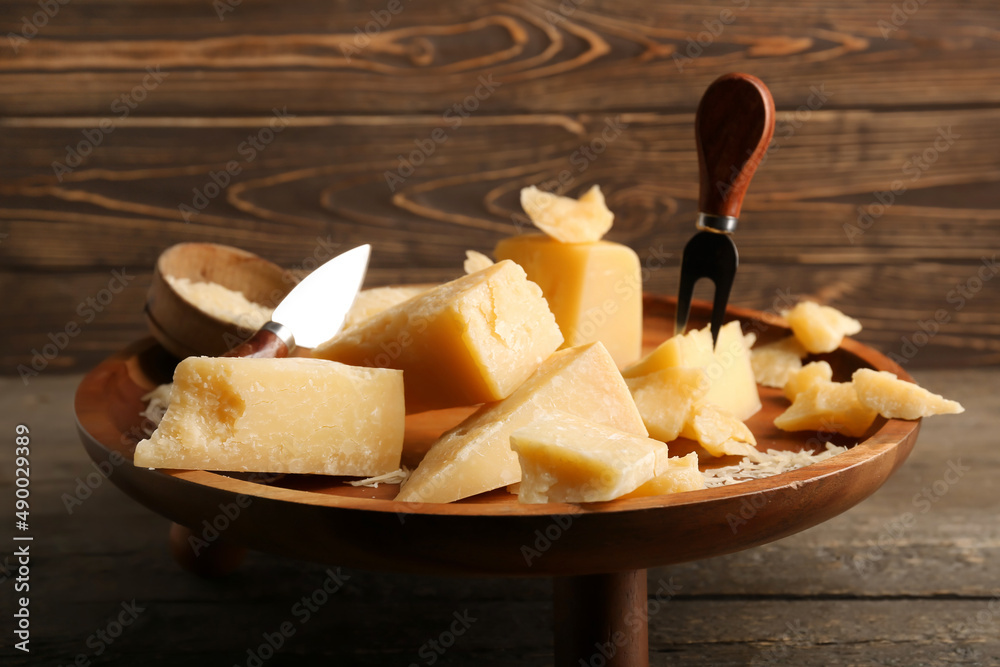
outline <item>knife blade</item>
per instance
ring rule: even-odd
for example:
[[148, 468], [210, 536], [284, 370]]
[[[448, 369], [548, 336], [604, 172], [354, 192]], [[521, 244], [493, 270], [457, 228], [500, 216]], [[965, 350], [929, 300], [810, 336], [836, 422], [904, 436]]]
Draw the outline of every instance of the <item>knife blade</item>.
[[286, 357], [297, 347], [314, 347], [328, 340], [338, 333], [360, 289], [367, 271], [371, 248], [368, 243], [354, 248], [329, 260], [307, 276], [292, 289], [275, 309], [269, 322], [265, 324], [247, 341], [224, 355], [228, 357]]

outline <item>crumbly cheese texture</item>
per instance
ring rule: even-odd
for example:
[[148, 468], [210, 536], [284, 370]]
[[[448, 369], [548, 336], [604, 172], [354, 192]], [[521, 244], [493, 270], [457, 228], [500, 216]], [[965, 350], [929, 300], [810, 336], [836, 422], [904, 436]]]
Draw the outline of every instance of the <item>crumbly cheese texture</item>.
[[786, 431], [806, 431], [835, 432], [854, 437], [861, 437], [869, 429], [877, 416], [877, 411], [861, 403], [853, 384], [821, 381], [813, 384], [797, 395], [792, 404], [780, 415], [774, 421], [775, 426]]
[[958, 403], [924, 389], [913, 383], [898, 379], [896, 375], [886, 371], [875, 371], [871, 369], [859, 369], [853, 373], [852, 382], [861, 403], [885, 417], [911, 420], [941, 414], [958, 414], [964, 412], [964, 408]]
[[187, 278], [179, 278], [165, 274], [165, 280], [182, 298], [206, 313], [220, 320], [234, 324], [247, 329], [256, 330], [271, 320], [273, 309], [251, 301], [242, 293], [213, 282], [193, 282]]
[[833, 373], [830, 364], [825, 361], [815, 361], [807, 364], [794, 373], [790, 375], [783, 387], [783, 393], [789, 401], [794, 401], [797, 396], [814, 385], [832, 382]]
[[709, 390], [710, 382], [704, 368], [671, 367], [642, 376], [625, 379], [645, 425], [651, 436], [666, 443], [679, 437], [690, 416], [693, 407], [703, 399]]
[[525, 382], [503, 401], [484, 406], [434, 443], [409, 479], [402, 487], [396, 499], [408, 502], [447, 503], [522, 481], [517, 455], [510, 448], [510, 433], [554, 412], [564, 412], [644, 437], [647, 433], [629, 391], [609, 354], [600, 342], [556, 352]]
[[357, 325], [390, 308], [406, 301], [429, 290], [429, 286], [419, 285], [411, 286], [394, 286], [371, 288], [360, 291], [345, 318], [343, 328], [344, 330]]
[[642, 285], [640, 261], [635, 252], [626, 246], [606, 241], [583, 243], [564, 243], [540, 234], [530, 234], [503, 239], [497, 245], [494, 253], [498, 260], [509, 259], [523, 267], [529, 279], [539, 285], [552, 310], [564, 338], [564, 348], [598, 341], [604, 344], [620, 368], [636, 361], [641, 355], [642, 331]]
[[307, 473], [370, 477], [399, 469], [404, 429], [403, 380], [401, 371], [357, 368], [322, 360], [299, 358], [277, 359], [188, 357], [176, 366], [168, 410], [150, 438], [137, 443], [134, 465], [149, 467], [283, 473]]
[[793, 451], [769, 449], [760, 453], [755, 461], [746, 458], [735, 465], [709, 469], [701, 473], [708, 488], [731, 485], [754, 479], [761, 479], [798, 469], [826, 460], [838, 454], [848, 451], [847, 447], [840, 447], [827, 442], [823, 451], [815, 452], [808, 450]]
[[627, 378], [639, 377], [667, 368], [678, 367], [703, 368], [710, 380], [710, 387], [703, 400], [721, 407], [741, 420], [746, 420], [762, 408], [750, 356], [739, 322], [733, 321], [722, 326], [717, 343], [713, 349], [710, 327], [693, 331], [668, 339], [640, 361], [621, 372]]
[[683, 431], [683, 435], [698, 442], [713, 457], [732, 455], [745, 456], [755, 461], [759, 454], [756, 448], [756, 440], [749, 427], [726, 410], [710, 403], [703, 403], [693, 407]]
[[314, 356], [357, 366], [392, 368], [404, 371], [407, 413], [496, 401], [506, 397], [532, 374], [562, 343], [562, 336], [540, 288], [528, 280], [522, 268], [510, 261], [502, 261], [483, 270], [437, 287], [382, 312], [342, 333], [313, 350]]
[[821, 305], [810, 301], [801, 301], [790, 310], [782, 313], [788, 321], [794, 336], [809, 353], [827, 353], [837, 349], [844, 337], [859, 333], [863, 327], [859, 321], [849, 317], [833, 307]]
[[706, 488], [706, 479], [699, 469], [697, 453], [692, 452], [683, 457], [671, 457], [665, 460], [665, 465], [661, 465], [654, 477], [626, 495], [622, 496], [623, 499], [664, 495]]
[[577, 200], [542, 191], [533, 185], [522, 189], [520, 198], [523, 209], [536, 227], [555, 240], [565, 243], [590, 243], [599, 241], [612, 226], [614, 217], [606, 205], [603, 194], [599, 186], [595, 185]]
[[667, 460], [667, 447], [663, 443], [564, 413], [551, 415], [511, 432], [510, 448], [517, 453], [522, 473], [518, 496], [520, 503], [543, 503], [556, 502], [579, 503], [610, 501], [636, 489], [656, 476], [658, 459]]
[[801, 360], [807, 355], [807, 351], [793, 335], [783, 339], [759, 346], [751, 349], [751, 360], [755, 378], [758, 384], [774, 388], [783, 388], [791, 375], [798, 371], [802, 366]]

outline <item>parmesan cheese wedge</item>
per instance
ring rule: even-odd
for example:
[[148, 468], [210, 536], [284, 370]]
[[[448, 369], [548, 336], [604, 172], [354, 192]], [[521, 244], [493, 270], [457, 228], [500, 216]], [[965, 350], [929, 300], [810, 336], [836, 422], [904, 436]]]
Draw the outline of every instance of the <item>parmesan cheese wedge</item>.
[[853, 373], [852, 382], [861, 403], [885, 417], [911, 420], [941, 414], [958, 414], [965, 411], [959, 403], [930, 392], [913, 383], [898, 379], [896, 375], [885, 371], [875, 371], [871, 369], [859, 369]]
[[554, 413], [512, 432], [510, 436], [510, 447], [517, 453], [522, 473], [518, 497], [522, 503], [540, 503], [557, 502], [578, 503], [610, 501], [636, 489], [656, 476], [658, 460], [667, 460], [667, 447], [663, 443], [564, 413]]
[[168, 410], [151, 437], [136, 444], [134, 465], [148, 467], [282, 473], [306, 473], [371, 477], [399, 469], [404, 430], [403, 379], [401, 371], [357, 368], [322, 360], [299, 358], [280, 359], [188, 357], [176, 366]]
[[503, 401], [484, 406], [435, 442], [399, 492], [396, 500], [414, 503], [447, 503], [522, 481], [517, 455], [510, 448], [510, 433], [555, 412], [564, 412], [644, 437], [647, 433], [631, 396], [611, 357], [600, 342], [556, 352], [525, 382]]
[[466, 274], [472, 274], [492, 266], [495, 262], [487, 256], [475, 250], [466, 250], [466, 258], [463, 265], [464, 270]]
[[502, 261], [483, 270], [437, 287], [386, 310], [344, 332], [313, 350], [314, 356], [353, 365], [399, 369], [405, 372], [406, 409], [408, 413], [496, 401], [506, 397], [535, 371], [562, 342], [562, 337], [539, 287], [527, 279], [523, 269], [511, 261]]
[[756, 448], [756, 439], [748, 427], [729, 412], [711, 403], [703, 403], [694, 407], [684, 428], [683, 435], [698, 442], [711, 455], [715, 457], [730, 455], [746, 456], [754, 461], [760, 454]]
[[620, 368], [634, 362], [641, 356], [642, 328], [642, 282], [640, 261], [635, 252], [626, 246], [606, 241], [587, 243], [564, 243], [540, 234], [528, 234], [500, 240], [493, 254], [499, 259], [509, 259], [523, 267], [529, 279], [539, 285], [551, 308], [564, 338], [564, 347], [571, 347], [597, 341], [602, 341]]

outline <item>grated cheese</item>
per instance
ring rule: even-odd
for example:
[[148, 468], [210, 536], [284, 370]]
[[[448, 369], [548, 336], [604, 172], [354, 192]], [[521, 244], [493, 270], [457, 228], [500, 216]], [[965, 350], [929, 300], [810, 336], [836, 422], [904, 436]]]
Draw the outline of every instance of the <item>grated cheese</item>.
[[703, 474], [707, 488], [726, 486], [754, 479], [760, 479], [802, 468], [827, 459], [848, 449], [827, 442], [825, 451], [814, 453], [810, 451], [783, 451], [770, 449], [765, 453], [760, 453], [758, 462], [744, 458], [739, 464], [706, 470]]
[[378, 488], [379, 484], [401, 484], [409, 478], [411, 471], [404, 466], [397, 470], [377, 476], [359, 480], [346, 482], [352, 486], [359, 487], [363, 486], [365, 487]]
[[[160, 385], [153, 390], [142, 397], [142, 401], [148, 401], [146, 409], [138, 414], [153, 423], [154, 428], [159, 425], [169, 405], [173, 385], [168, 383]], [[149, 436], [153, 432], [144, 426], [144, 430], [146, 430]]]
[[251, 301], [242, 293], [212, 282], [193, 282], [189, 279], [166, 275], [165, 278], [168, 283], [181, 297], [206, 313], [216, 318], [250, 330], [257, 330], [271, 319], [274, 310]]

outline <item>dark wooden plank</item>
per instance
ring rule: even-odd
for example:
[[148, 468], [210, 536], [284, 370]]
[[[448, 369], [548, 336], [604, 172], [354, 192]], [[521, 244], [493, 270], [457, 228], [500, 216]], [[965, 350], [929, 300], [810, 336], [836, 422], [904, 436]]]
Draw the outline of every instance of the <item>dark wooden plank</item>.
[[[499, 237], [519, 231], [518, 189], [528, 183], [565, 181], [570, 194], [601, 183], [618, 218], [610, 237], [636, 248], [648, 269], [647, 290], [674, 293], [678, 254], [694, 228], [696, 168], [691, 115], [624, 114], [620, 116], [556, 115], [476, 118], [455, 129], [435, 117], [298, 118], [249, 162], [240, 153], [239, 145], [268, 122], [266, 118], [136, 120], [106, 136], [84, 165], [58, 180], [51, 167], [94, 121], [11, 119], [0, 121], [0, 145], [12, 157], [3, 164], [0, 253], [15, 311], [26, 314], [12, 323], [5, 355], [7, 373], [71, 320], [80, 302], [104, 287], [115, 269], [141, 277], [79, 340], [95, 353], [80, 358], [91, 364], [143, 330], [140, 313], [145, 277], [161, 249], [181, 240], [217, 241], [244, 247], [288, 267], [305, 269], [355, 243], [374, 242], [372, 283], [438, 281], [456, 275], [467, 247], [489, 252]], [[788, 303], [784, 295], [811, 295], [841, 307], [866, 323], [860, 338], [917, 366], [992, 363], [1000, 359], [998, 292], [980, 277], [993, 278], [997, 219], [995, 205], [1000, 159], [995, 134], [995, 110], [872, 113], [819, 111], [797, 125], [794, 115], [779, 114], [778, 137], [748, 196], [737, 238], [743, 267], [734, 287], [734, 303], [765, 309]], [[417, 142], [434, 143], [435, 153], [393, 190], [385, 183]], [[592, 161], [585, 151], [615, 119], [625, 128]], [[186, 223], [180, 206], [196, 203], [194, 189], [217, 194]], [[910, 158], [929, 149], [937, 158], [912, 181]], [[231, 159], [241, 168], [222, 193], [212, 182]], [[950, 128], [955, 142], [933, 147], [943, 128]], [[436, 145], [430, 138], [435, 130], [447, 131], [448, 141]], [[905, 181], [905, 193], [885, 195], [895, 181]], [[59, 367], [73, 368], [77, 357], [65, 356]], [[897, 200], [877, 216], [887, 195]], [[877, 214], [859, 223], [859, 209]], [[488, 148], [502, 135], [503, 150]]]
[[[213, 3], [187, 0], [167, 3], [76, 2], [61, 6], [31, 39], [0, 52], [0, 114], [106, 114], [113, 100], [141, 84], [147, 66], [158, 66], [170, 76], [138, 105], [137, 114], [260, 113], [285, 105], [299, 113], [441, 113], [476, 90], [479, 77], [493, 75], [502, 87], [482, 105], [491, 112], [564, 111], [603, 109], [693, 109], [704, 87], [723, 70], [747, 70], [771, 84], [779, 108], [798, 108], [811, 86], [825, 84], [839, 91], [833, 107], [886, 107], [997, 103], [1000, 49], [992, 35], [1000, 26], [1000, 13], [990, 0], [963, 0], [921, 4], [909, 13], [859, 0], [833, 4], [784, 0], [762, 7], [743, 0], [689, 3], [515, 1], [491, 4], [306, 2]], [[0, 32], [20, 34], [39, 5], [26, 1], [5, 3]], [[216, 13], [219, 5], [233, 10]]]

